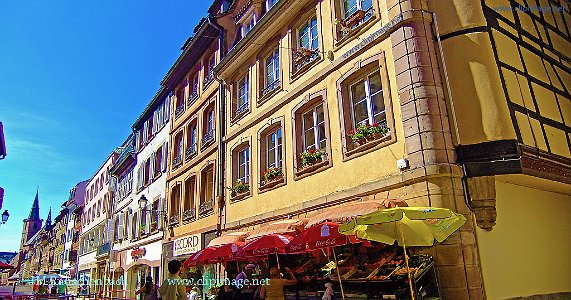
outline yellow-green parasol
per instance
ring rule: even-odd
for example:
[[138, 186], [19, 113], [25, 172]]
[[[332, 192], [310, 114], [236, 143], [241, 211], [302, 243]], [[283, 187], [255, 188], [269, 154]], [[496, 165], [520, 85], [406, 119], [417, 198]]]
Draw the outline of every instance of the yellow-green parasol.
[[422, 207], [397, 207], [378, 211], [358, 217], [348, 223], [340, 224], [339, 229], [340, 233], [348, 235], [355, 235], [360, 238], [373, 241], [389, 244], [394, 244], [395, 241], [405, 249], [405, 259], [411, 296], [414, 300], [414, 295], [406, 253], [406, 246], [433, 246], [434, 240], [441, 242], [462, 226], [466, 221], [465, 217], [450, 210], [444, 208]]

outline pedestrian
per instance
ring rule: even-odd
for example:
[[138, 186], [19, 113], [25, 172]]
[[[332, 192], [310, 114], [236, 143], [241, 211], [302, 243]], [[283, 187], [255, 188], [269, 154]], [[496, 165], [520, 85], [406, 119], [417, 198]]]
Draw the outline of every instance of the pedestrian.
[[171, 260], [168, 264], [168, 268], [169, 274], [167, 278], [163, 282], [159, 290], [160, 295], [163, 300], [186, 300], [186, 289], [180, 276], [179, 275], [182, 267], [182, 263], [178, 260], [174, 259], [176, 260]]
[[252, 300], [254, 297], [254, 293], [255, 291], [252, 285], [252, 273], [256, 266], [253, 264], [249, 264], [244, 267], [243, 271], [236, 276], [236, 288], [237, 292], [236, 295], [239, 300]]
[[153, 283], [153, 279], [150, 275], [146, 277], [144, 286], [141, 287], [136, 293], [136, 295], [141, 295], [139, 300], [156, 300], [158, 299], [158, 295], [157, 293], [158, 289], [157, 285]]
[[297, 283], [297, 280], [291, 269], [286, 267], [285, 270], [289, 275], [290, 279], [284, 279], [278, 268], [274, 267], [270, 269], [270, 278], [266, 284], [262, 286], [261, 291], [261, 298], [267, 300], [285, 300], [285, 297], [283, 287], [286, 285], [292, 285]]

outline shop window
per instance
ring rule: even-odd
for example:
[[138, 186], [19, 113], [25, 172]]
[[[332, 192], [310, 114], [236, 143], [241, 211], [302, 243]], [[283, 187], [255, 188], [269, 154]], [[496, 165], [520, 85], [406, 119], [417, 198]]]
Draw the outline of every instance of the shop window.
[[337, 40], [339, 41], [355, 35], [363, 26], [378, 15], [378, 10], [376, 7], [376, 1], [370, 0], [337, 0], [335, 9], [337, 29]]
[[185, 180], [184, 191], [183, 219], [183, 222], [191, 222], [196, 220], [195, 198], [196, 188], [196, 176], [191, 176]]
[[248, 142], [247, 142], [240, 145], [233, 150], [232, 151], [232, 178], [231, 197], [233, 201], [241, 200], [250, 194], [250, 185], [251, 187], [250, 179], [251, 175], [250, 158], [250, 146]]
[[204, 216], [209, 214], [213, 212], [214, 206], [214, 164], [209, 164], [201, 173], [201, 196], [199, 210], [199, 216]]
[[198, 153], [197, 144], [197, 139], [198, 135], [197, 128], [197, 123], [196, 119], [192, 121], [191, 121], [189, 125], [187, 127], [186, 135], [187, 139], [186, 143], [187, 147], [185, 151], [185, 160], [188, 161], [194, 157]]
[[384, 56], [378, 55], [356, 65], [353, 69], [342, 76], [338, 82], [338, 88], [342, 125], [342, 137], [345, 145], [344, 150], [345, 158], [359, 154], [366, 153], [390, 142], [394, 141], [392, 112], [391, 111], [390, 90], [388, 84], [388, 77], [384, 63]]
[[319, 42], [319, 30], [317, 21], [317, 17], [314, 15], [306, 20], [296, 29], [295, 34], [296, 44], [292, 54], [293, 62], [293, 72], [294, 74], [308, 68], [315, 61], [320, 57]]
[[282, 122], [268, 126], [268, 128], [263, 130], [260, 135], [260, 165], [261, 163], [260, 170], [261, 170], [260, 177], [260, 189], [265, 190], [279, 185], [285, 182], [285, 170], [283, 162], [284, 153], [283, 140], [283, 131], [281, 123]]

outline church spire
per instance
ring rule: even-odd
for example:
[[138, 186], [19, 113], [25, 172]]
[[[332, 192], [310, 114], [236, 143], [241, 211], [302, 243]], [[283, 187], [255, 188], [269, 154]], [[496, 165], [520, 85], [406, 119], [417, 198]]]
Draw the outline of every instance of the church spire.
[[51, 206], [47, 217], [45, 225], [47, 229], [48, 228], [52, 225], [51, 219], [52, 217], [51, 218], [52, 213]]
[[39, 198], [38, 196], [39, 188], [36, 193], [36, 194], [33, 205], [31, 209], [30, 214], [28, 219], [31, 220], [40, 220], [39, 203]]

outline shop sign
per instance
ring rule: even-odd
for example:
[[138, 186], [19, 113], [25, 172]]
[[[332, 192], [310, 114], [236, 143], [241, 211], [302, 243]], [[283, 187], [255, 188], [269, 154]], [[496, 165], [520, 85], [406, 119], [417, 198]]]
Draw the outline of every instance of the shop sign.
[[146, 249], [144, 248], [139, 248], [131, 251], [131, 256], [133, 259], [134, 260], [139, 260], [137, 259], [144, 257], [146, 253]]
[[175, 240], [173, 244], [173, 256], [178, 256], [197, 252], [201, 250], [201, 234], [192, 235], [181, 238]]
[[404, 19], [402, 13], [394, 18], [388, 23], [367, 37], [362, 40], [358, 44], [354, 46], [342, 55], [343, 58], [346, 59], [355, 53], [364, 48], [370, 44], [378, 38], [386, 33], [392, 29], [396, 25]]

